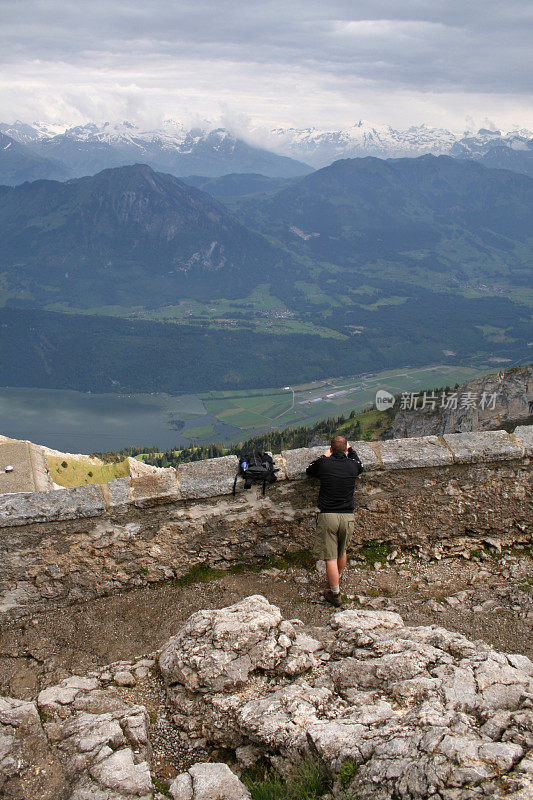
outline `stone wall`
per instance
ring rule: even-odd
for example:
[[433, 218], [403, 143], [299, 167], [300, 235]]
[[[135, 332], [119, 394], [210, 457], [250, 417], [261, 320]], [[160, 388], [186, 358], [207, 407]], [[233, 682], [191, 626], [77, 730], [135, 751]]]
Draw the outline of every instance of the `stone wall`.
[[[0, 494], [0, 618], [7, 621], [56, 604], [66, 604], [185, 575], [199, 562], [221, 569], [240, 563], [257, 563], [272, 555], [307, 549], [312, 545], [317, 482], [305, 479], [305, 467], [323, 448], [284, 451], [277, 459], [279, 483], [268, 487], [264, 498], [259, 486], [245, 492], [239, 480], [235, 498], [231, 494], [238, 460], [233, 456], [193, 463], [152, 474], [114, 480], [103, 486], [87, 486], [50, 492]], [[418, 548], [421, 554], [438, 556], [445, 551], [469, 551], [484, 542], [497, 546], [531, 539], [531, 457], [533, 453], [533, 427], [521, 426], [511, 434], [501, 431], [353, 443], [366, 469], [356, 484], [356, 544], [371, 540]]]

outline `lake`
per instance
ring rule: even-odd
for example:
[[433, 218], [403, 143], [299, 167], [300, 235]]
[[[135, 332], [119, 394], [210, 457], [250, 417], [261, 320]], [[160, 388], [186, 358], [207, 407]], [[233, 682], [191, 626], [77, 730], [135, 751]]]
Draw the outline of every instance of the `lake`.
[[[116, 450], [132, 445], [148, 446], [157, 445], [163, 450], [173, 447], [181, 440], [180, 434], [169, 427], [169, 414], [180, 402], [180, 398], [174, 398], [164, 395], [136, 395], [94, 394], [65, 390], [52, 390], [32, 388], [0, 388], [0, 433], [10, 437], [24, 439], [66, 452], [86, 453]], [[193, 412], [195, 405], [200, 412], [201, 400], [189, 396], [185, 399]]]

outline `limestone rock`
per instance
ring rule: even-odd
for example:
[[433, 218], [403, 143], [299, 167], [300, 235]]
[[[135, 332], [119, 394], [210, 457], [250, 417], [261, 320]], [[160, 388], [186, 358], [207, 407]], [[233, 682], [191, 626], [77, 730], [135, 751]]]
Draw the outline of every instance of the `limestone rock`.
[[523, 448], [515, 442], [511, 436], [505, 431], [482, 431], [469, 433], [451, 434], [445, 434], [443, 438], [453, 454], [454, 462], [467, 463], [473, 463], [521, 458], [523, 454]]
[[[327, 645], [329, 660], [315, 658], [307, 669], [291, 672], [282, 651], [298, 650], [297, 636], [310, 638], [303, 653], [312, 658], [319, 640], [309, 636], [304, 627], [283, 620], [278, 609], [257, 595], [225, 609], [195, 613], [180, 633], [164, 649], [159, 664], [167, 682], [167, 698], [176, 708], [175, 720], [189, 736], [205, 738], [241, 752], [252, 744], [258, 753], [278, 764], [280, 757], [293, 764], [306, 757], [321, 757], [335, 777], [347, 760], [355, 763], [347, 795], [369, 800], [424, 800], [433, 795], [444, 800], [468, 800], [475, 797], [508, 798], [510, 789], [521, 799], [533, 791], [533, 761], [526, 758], [533, 736], [533, 693], [532, 664], [525, 656], [509, 656], [437, 626], [408, 628], [396, 612], [352, 610], [336, 613], [326, 629], [314, 635]], [[196, 800], [193, 778], [188, 774], [176, 780], [174, 797]]]
[[195, 499], [219, 495], [230, 494], [233, 488], [233, 482], [238, 469], [239, 462], [237, 456], [231, 455], [213, 459], [209, 459], [188, 463], [180, 464], [177, 471], [177, 478], [182, 497], [186, 499]]
[[132, 673], [128, 670], [120, 670], [115, 673], [113, 677], [116, 684], [120, 686], [126, 686], [131, 687], [136, 685], [136, 679]]
[[417, 438], [407, 438], [388, 440], [379, 443], [379, 450], [382, 461], [386, 469], [401, 469], [417, 467], [440, 466], [448, 465], [453, 463], [453, 456], [445, 445], [441, 442], [437, 436], [426, 436]]
[[[533, 366], [529, 366], [478, 377], [457, 388], [458, 401], [457, 408], [398, 411], [393, 420], [391, 434], [395, 438], [459, 432], [493, 430], [499, 428], [503, 423], [527, 419], [530, 414], [529, 404], [533, 398]], [[462, 396], [473, 398], [475, 403], [461, 403]], [[485, 403], [480, 402], [485, 394]], [[437, 392], [439, 406], [441, 398]]]
[[135, 478], [131, 478], [129, 491], [131, 502], [136, 506], [143, 508], [174, 502], [182, 497], [176, 479], [176, 471], [172, 468], [166, 469], [159, 469], [154, 473], [147, 473]]
[[188, 771], [177, 776], [168, 788], [173, 800], [250, 800], [250, 794], [242, 782], [234, 775], [225, 763], [195, 763]]
[[284, 620], [278, 608], [271, 605], [263, 596], [255, 595], [225, 609], [200, 611], [192, 615], [180, 633], [169, 641], [161, 654], [159, 661], [161, 672], [167, 684], [180, 683], [191, 691], [212, 692], [229, 690], [246, 684], [251, 673], [258, 669], [267, 672], [286, 674], [298, 674], [315, 665], [316, 661], [314, 653], [321, 648], [320, 643], [308, 636], [301, 636], [290, 623]]
[[104, 690], [98, 678], [72, 676], [59, 684], [44, 690], [38, 696], [37, 705], [43, 720], [43, 731], [72, 791], [65, 796], [70, 800], [123, 800], [134, 797], [151, 800], [153, 792], [149, 766], [151, 751], [148, 735], [148, 716], [145, 707], [124, 702], [113, 687]]
[[0, 797], [10, 800], [65, 800], [68, 796], [68, 787], [63, 768], [56, 754], [50, 745], [43, 730], [35, 703], [0, 696]]
[[114, 752], [92, 766], [90, 772], [91, 776], [95, 779], [101, 787], [119, 791], [124, 795], [145, 796], [150, 797], [152, 793], [152, 785], [149, 768], [147, 762], [135, 763], [132, 751], [129, 747]]
[[47, 522], [99, 516], [106, 511], [102, 491], [98, 485], [87, 485], [66, 489], [62, 489], [55, 491], [33, 492], [24, 492], [0, 495], [0, 527], [7, 527], [15, 525], [22, 525], [37, 522]]
[[524, 447], [526, 453], [529, 457], [533, 455], [533, 425], [525, 425], [514, 428], [513, 436], [520, 446]]

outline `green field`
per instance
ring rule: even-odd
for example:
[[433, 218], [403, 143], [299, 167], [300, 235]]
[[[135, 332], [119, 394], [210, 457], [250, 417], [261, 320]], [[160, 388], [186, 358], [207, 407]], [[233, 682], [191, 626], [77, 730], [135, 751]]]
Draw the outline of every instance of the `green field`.
[[[179, 401], [174, 408], [194, 408], [195, 414], [192, 419], [184, 412], [181, 417], [185, 424], [180, 432], [183, 437], [190, 438], [199, 443], [216, 440], [237, 441], [244, 435], [248, 437], [271, 429], [302, 425], [309, 426], [320, 420], [372, 407], [377, 389], [381, 388], [397, 394], [403, 391], [415, 392], [422, 389], [433, 389], [463, 383], [481, 374], [493, 372], [497, 365], [482, 365], [478, 368], [442, 364], [426, 367], [404, 368], [343, 378], [335, 378], [284, 388], [258, 390], [213, 392], [173, 399]], [[226, 430], [225, 436], [217, 436], [217, 422], [233, 427], [234, 431]], [[180, 417], [180, 412], [173, 410], [173, 418]], [[206, 424], [202, 424], [201, 406]]]

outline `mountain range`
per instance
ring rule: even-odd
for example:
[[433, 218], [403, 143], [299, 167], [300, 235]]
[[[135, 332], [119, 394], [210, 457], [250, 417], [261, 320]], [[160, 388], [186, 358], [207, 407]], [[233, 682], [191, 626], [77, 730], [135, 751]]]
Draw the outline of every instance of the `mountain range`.
[[250, 173], [279, 178], [299, 177], [339, 159], [370, 156], [382, 158], [415, 157], [426, 154], [448, 155], [458, 159], [476, 160], [485, 165], [533, 175], [533, 134], [525, 129], [505, 133], [487, 129], [459, 135], [443, 129], [415, 126], [402, 131], [385, 125], [378, 126], [362, 121], [344, 130], [331, 130], [282, 128], [266, 131], [253, 129], [243, 138], [223, 128], [207, 125], [190, 129], [170, 119], [156, 130], [144, 130], [130, 122], [97, 124], [93, 123], [73, 127], [37, 123], [30, 125], [19, 121], [12, 124], [0, 123], [0, 133], [4, 137], [0, 146], [0, 183], [13, 185], [38, 178], [63, 179], [94, 174], [103, 169], [144, 162], [154, 169], [180, 177], [197, 175], [209, 178], [217, 178], [232, 173]]
[[372, 156], [383, 158], [416, 157], [426, 154], [447, 155], [460, 159], [473, 159], [491, 167], [508, 169], [533, 175], [533, 132], [523, 129], [506, 132], [482, 128], [475, 132], [456, 134], [444, 129], [432, 128], [425, 125], [413, 126], [405, 130], [398, 130], [388, 125], [377, 126], [362, 120], [345, 130], [333, 130], [280, 128], [269, 131], [263, 140], [271, 149], [302, 160], [318, 169], [339, 159]]
[[[291, 183], [275, 193], [261, 197], [243, 197], [238, 205], [239, 217], [248, 226], [281, 243], [294, 253], [323, 268], [323, 280], [329, 265], [349, 271], [352, 276], [381, 274], [391, 280], [394, 276], [412, 284], [448, 288], [475, 281], [493, 286], [528, 286], [531, 279], [533, 179], [510, 171], [489, 169], [473, 161], [460, 161], [449, 157], [428, 155], [417, 158], [389, 159], [344, 159]], [[336, 278], [329, 273], [330, 285]]]
[[[11, 125], [0, 124], [0, 133], [17, 143], [20, 153], [26, 153], [29, 160], [27, 181], [35, 177], [31, 171], [36, 157], [62, 165], [64, 177], [79, 177], [94, 174], [104, 169], [145, 162], [155, 170], [179, 176], [197, 174], [212, 177], [233, 173], [252, 172], [274, 177], [289, 177], [302, 175], [312, 171], [311, 167], [291, 158], [273, 153], [248, 143], [221, 128], [206, 131], [198, 129], [186, 130], [180, 123], [168, 122], [163, 128], [153, 131], [143, 131], [131, 123], [97, 125], [92, 123], [67, 129], [59, 134], [56, 127], [49, 128], [44, 125], [31, 126], [18, 122]], [[4, 156], [0, 149], [0, 181], [12, 185], [23, 181], [13, 179], [4, 166]], [[41, 176], [55, 178], [54, 166], [50, 166], [50, 174]]]
[[31, 181], [46, 178], [60, 180], [66, 180], [69, 176], [68, 171], [64, 165], [59, 162], [42, 156], [34, 152], [25, 145], [5, 134], [0, 132], [0, 174], [1, 182], [8, 185], [17, 185], [26, 181]]
[[27, 305], [39, 306], [61, 301], [82, 308], [105, 305], [161, 306], [185, 295], [207, 299], [213, 296], [242, 296], [263, 279], [266, 271], [272, 279], [286, 271], [292, 260], [283, 249], [240, 223], [216, 199], [168, 174], [156, 173], [145, 164], [105, 170], [92, 177], [73, 179], [65, 183], [44, 180], [13, 187], [0, 186], [0, 227], [3, 245], [0, 254], [0, 274], [4, 291]]
[[387, 159], [370, 157], [342, 160], [303, 176], [284, 180], [246, 173], [213, 178], [189, 176], [186, 181], [141, 164], [106, 169], [93, 176], [60, 181], [40, 180], [0, 188], [0, 384], [105, 391], [189, 391], [295, 383], [410, 364], [465, 363], [485, 364], [492, 359], [514, 361], [526, 358], [531, 337], [531, 290], [533, 179], [520, 174], [446, 156]]
[[[245, 297], [260, 284], [271, 284], [271, 292], [293, 309], [309, 307], [312, 293], [349, 296], [355, 302], [363, 284], [379, 279], [384, 287], [401, 281], [405, 290], [392, 294], [405, 296], [406, 286], [455, 291], [482, 284], [492, 291], [512, 291], [529, 285], [533, 240], [530, 222], [533, 205], [533, 178], [443, 156], [425, 156], [415, 159], [345, 159], [277, 188], [277, 181], [246, 175], [229, 176], [234, 196], [229, 205], [169, 174], [157, 173], [145, 164], [105, 170], [94, 176], [62, 182], [41, 180], [16, 187], [0, 187], [0, 224], [3, 245], [0, 254], [0, 277], [4, 301], [43, 306], [59, 301], [80, 308], [108, 305], [155, 307], [176, 303], [182, 298]], [[238, 186], [259, 185], [266, 190], [250, 194]]]

